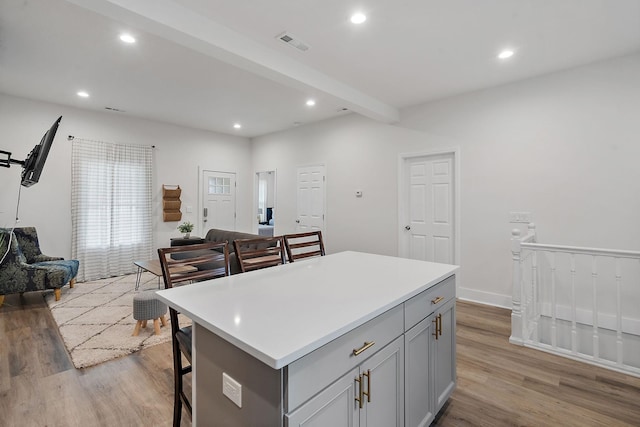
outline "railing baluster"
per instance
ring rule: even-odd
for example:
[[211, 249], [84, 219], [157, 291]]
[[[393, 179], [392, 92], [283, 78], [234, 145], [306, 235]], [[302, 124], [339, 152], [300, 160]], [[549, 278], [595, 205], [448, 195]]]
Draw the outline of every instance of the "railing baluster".
[[551, 294], [552, 302], [551, 300], [552, 317], [551, 336], [552, 348], [555, 349], [557, 348], [557, 325], [556, 321], [557, 317], [556, 284], [556, 253], [552, 251], [551, 256]]
[[576, 289], [575, 291], [576, 283], [575, 284], [576, 275], [575, 254], [570, 254], [571, 264], [570, 269], [571, 273], [571, 307], [572, 315], [571, 322], [572, 320], [571, 337], [571, 349], [572, 353], [577, 354], [577, 338], [576, 315]]
[[592, 275], [593, 305], [592, 312], [593, 318], [592, 317], [593, 328], [593, 355], [594, 359], [599, 360], [599, 345], [598, 322], [598, 315], [597, 292], [597, 279], [598, 275], [597, 270], [597, 260], [595, 254], [592, 258]]
[[539, 316], [537, 298], [537, 289], [538, 285], [537, 276], [537, 257], [538, 251], [532, 251], [532, 267], [531, 290], [531, 299], [529, 307], [529, 310], [531, 314], [531, 321], [533, 332], [532, 338], [535, 343], [539, 343], [538, 328], [538, 320], [537, 322]]
[[623, 351], [622, 328], [622, 299], [621, 295], [622, 281], [622, 275], [620, 262], [620, 258], [616, 257], [615, 259], [616, 277], [616, 300], [617, 313], [616, 338], [617, 360], [617, 364], [621, 367], [623, 364]]

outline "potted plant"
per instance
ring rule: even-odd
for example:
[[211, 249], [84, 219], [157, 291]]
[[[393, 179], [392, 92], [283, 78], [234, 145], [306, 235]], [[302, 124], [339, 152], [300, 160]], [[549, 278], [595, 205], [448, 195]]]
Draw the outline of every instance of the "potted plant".
[[188, 221], [185, 221], [176, 228], [182, 233], [184, 233], [184, 238], [188, 240], [190, 236], [190, 232], [193, 230], [194, 226], [195, 225]]

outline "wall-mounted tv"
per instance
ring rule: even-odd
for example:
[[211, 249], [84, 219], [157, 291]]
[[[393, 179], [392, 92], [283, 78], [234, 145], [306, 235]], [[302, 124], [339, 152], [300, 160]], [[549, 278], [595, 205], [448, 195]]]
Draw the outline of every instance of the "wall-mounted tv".
[[29, 154], [23, 164], [23, 168], [21, 184], [26, 187], [29, 187], [38, 182], [52, 144], [62, 116], [60, 116], [43, 136], [39, 144], [37, 144]]

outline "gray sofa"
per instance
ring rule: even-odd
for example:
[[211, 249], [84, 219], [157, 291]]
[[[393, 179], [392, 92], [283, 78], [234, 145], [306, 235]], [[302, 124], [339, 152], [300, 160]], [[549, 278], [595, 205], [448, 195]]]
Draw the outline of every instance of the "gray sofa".
[[224, 241], [228, 241], [229, 250], [230, 274], [236, 274], [241, 272], [237, 260], [233, 243], [234, 240], [239, 239], [251, 239], [260, 238], [260, 235], [220, 229], [210, 229], [205, 236], [205, 242], [223, 243]]

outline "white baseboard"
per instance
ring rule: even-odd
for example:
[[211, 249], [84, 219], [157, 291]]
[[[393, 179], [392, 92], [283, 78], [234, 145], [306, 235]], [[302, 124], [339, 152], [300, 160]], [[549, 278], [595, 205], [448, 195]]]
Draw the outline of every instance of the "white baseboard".
[[462, 300], [488, 305], [504, 308], [511, 309], [512, 305], [512, 297], [509, 295], [504, 295], [460, 287], [458, 289], [458, 298]]

